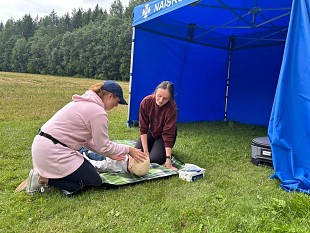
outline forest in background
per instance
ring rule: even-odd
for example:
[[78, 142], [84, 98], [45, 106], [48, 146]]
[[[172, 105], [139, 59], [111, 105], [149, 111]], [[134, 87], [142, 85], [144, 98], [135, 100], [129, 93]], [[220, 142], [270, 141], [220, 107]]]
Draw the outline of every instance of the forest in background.
[[111, 5], [109, 11], [104, 10], [97, 4], [93, 10], [89, 9], [73, 9], [71, 14], [68, 13], [60, 17], [53, 9], [48, 16], [34, 19], [30, 14], [25, 14], [22, 18], [17, 20], [9, 19], [4, 23], [0, 21], [0, 71], [40, 74], [46, 74], [62, 76], [82, 77], [100, 79], [108, 79], [124, 81], [129, 81], [132, 32], [132, 13], [135, 6], [147, 1], [145, 0], [131, 0], [128, 7], [124, 7], [120, 0], [115, 0]]

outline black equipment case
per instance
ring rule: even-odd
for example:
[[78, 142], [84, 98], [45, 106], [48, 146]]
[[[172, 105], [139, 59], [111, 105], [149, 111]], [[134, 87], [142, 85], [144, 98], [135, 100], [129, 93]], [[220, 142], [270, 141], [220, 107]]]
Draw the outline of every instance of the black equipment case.
[[252, 157], [251, 161], [256, 165], [262, 165], [273, 166], [272, 159], [272, 153], [269, 140], [268, 137], [257, 137], [259, 138], [254, 138], [252, 141], [251, 147], [252, 153]]

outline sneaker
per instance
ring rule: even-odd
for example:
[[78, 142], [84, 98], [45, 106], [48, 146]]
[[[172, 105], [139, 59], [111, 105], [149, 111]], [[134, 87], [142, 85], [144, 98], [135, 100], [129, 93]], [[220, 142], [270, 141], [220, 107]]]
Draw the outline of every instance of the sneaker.
[[33, 169], [31, 169], [29, 173], [28, 182], [26, 189], [26, 192], [29, 194], [33, 194], [35, 192], [41, 191], [44, 185], [39, 183], [40, 174], [39, 174], [37, 170]]

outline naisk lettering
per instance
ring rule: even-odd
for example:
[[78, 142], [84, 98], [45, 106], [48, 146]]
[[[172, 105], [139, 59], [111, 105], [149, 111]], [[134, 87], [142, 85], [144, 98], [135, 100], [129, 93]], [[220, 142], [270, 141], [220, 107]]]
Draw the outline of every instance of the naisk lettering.
[[154, 5], [154, 13], [161, 10], [171, 6], [178, 3], [178, 2], [182, 2], [182, 0], [163, 0], [159, 2]]
[[[154, 4], [154, 8], [153, 13], [155, 13], [163, 9], [167, 8], [180, 2], [182, 2], [182, 0], [163, 0], [159, 2]], [[142, 11], [142, 15], [145, 20], [149, 15], [151, 12], [151, 5], [147, 3]]]

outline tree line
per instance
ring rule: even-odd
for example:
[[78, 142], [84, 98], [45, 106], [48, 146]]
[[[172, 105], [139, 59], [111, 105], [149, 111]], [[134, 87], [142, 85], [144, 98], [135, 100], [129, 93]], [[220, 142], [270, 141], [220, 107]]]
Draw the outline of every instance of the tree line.
[[34, 19], [30, 14], [25, 14], [21, 19], [17, 20], [9, 19], [4, 23], [0, 22], [0, 71], [41, 74], [47, 74], [61, 76], [69, 76], [128, 81], [129, 79], [132, 29], [131, 25], [132, 21], [132, 11], [135, 6], [146, 1], [144, 0], [131, 0], [128, 7], [124, 7], [120, 0], [116, 0], [111, 4], [109, 12], [103, 9], [97, 4], [93, 10], [73, 9], [71, 14], [67, 13], [59, 17], [53, 9], [50, 14], [39, 19], [38, 17]]

